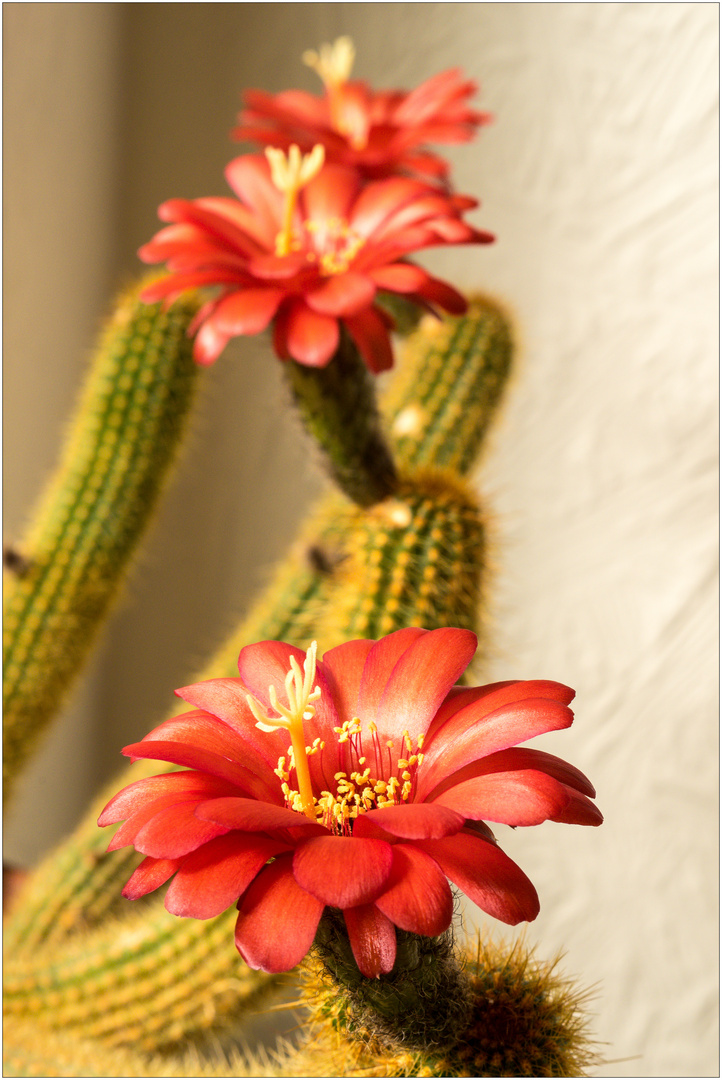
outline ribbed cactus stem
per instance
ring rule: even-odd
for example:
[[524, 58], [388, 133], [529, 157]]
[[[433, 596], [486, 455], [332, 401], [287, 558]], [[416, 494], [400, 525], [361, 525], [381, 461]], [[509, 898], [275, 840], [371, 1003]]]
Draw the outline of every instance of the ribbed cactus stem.
[[450, 473], [426, 470], [401, 478], [396, 496], [365, 511], [355, 508], [349, 510], [332, 603], [325, 606], [317, 621], [317, 637], [326, 649], [348, 638], [378, 638], [404, 626], [478, 628], [487, 545], [487, 529], [475, 496], [462, 480]]
[[232, 1021], [235, 1025], [277, 986], [280, 979], [247, 968], [232, 945], [236, 913], [233, 908], [213, 920], [175, 919], [156, 897], [151, 903], [131, 911], [122, 918], [107, 920], [102, 927], [71, 939], [61, 948], [50, 951], [41, 959], [28, 953], [4, 958], [4, 1007], [6, 1016], [31, 1017], [51, 1027], [80, 1033], [114, 1047], [125, 1045], [149, 1052], [178, 1043], [185, 1043]]
[[196, 371], [187, 330], [201, 300], [190, 295], [167, 310], [139, 303], [136, 288], [122, 297], [97, 349], [60, 465], [41, 502], [30, 530], [21, 547], [23, 572], [10, 575], [4, 598], [4, 797], [8, 796], [42, 729], [47, 725], [86, 657], [98, 629], [120, 585], [135, 547], [146, 527], [183, 432], [196, 384]]
[[397, 480], [394, 462], [383, 431], [376, 403], [373, 379], [360, 357], [355, 345], [346, 333], [342, 332], [339, 347], [327, 366], [320, 368], [309, 367], [290, 360], [283, 366], [303, 422], [323, 452], [325, 462], [333, 480], [352, 501], [362, 506], [368, 506], [380, 501], [394, 492]]
[[477, 296], [470, 299], [467, 312], [462, 316], [438, 320], [428, 315], [402, 346], [398, 373], [382, 400], [382, 408], [399, 467], [410, 468], [428, 465], [449, 468], [466, 475], [477, 459], [509, 378], [513, 353], [513, 336], [510, 321], [495, 301]]

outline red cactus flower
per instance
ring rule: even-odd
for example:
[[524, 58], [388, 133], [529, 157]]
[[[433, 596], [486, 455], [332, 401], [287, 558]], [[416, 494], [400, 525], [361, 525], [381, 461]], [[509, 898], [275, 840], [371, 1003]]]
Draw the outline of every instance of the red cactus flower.
[[287, 159], [281, 150], [267, 150], [268, 156], [243, 156], [230, 163], [225, 174], [239, 201], [229, 198], [174, 199], [159, 208], [160, 219], [175, 223], [163, 229], [138, 252], [145, 262], [166, 262], [171, 274], [143, 291], [146, 302], [177, 295], [192, 286], [219, 285], [220, 293], [199, 312], [194, 350], [198, 363], [213, 363], [232, 336], [260, 333], [273, 321], [276, 354], [310, 366], [326, 366], [338, 347], [341, 323], [351, 335], [369, 368], [376, 372], [392, 366], [388, 317], [373, 303], [378, 290], [399, 293], [428, 307], [462, 314], [467, 303], [455, 289], [402, 259], [411, 252], [433, 245], [488, 242], [494, 238], [462, 221], [462, 213], [476, 204], [474, 199], [443, 194], [418, 181], [400, 177], [365, 184], [355, 171], [338, 165], [324, 165], [321, 146], [305, 157], [293, 146]]
[[277, 973], [294, 967], [310, 949], [325, 906], [341, 909], [359, 970], [369, 978], [391, 971], [396, 956], [396, 927], [430, 937], [447, 930], [452, 917], [452, 894], [447, 878], [487, 913], [509, 924], [535, 919], [540, 905], [532, 883], [498, 846], [483, 819], [518, 826], [554, 821], [591, 825], [601, 823], [590, 782], [573, 766], [539, 750], [518, 748], [517, 743], [572, 723], [572, 690], [552, 681], [515, 681], [465, 688], [454, 685], [475, 653], [476, 635], [464, 630], [408, 628], [378, 640], [352, 640], [329, 651], [317, 663], [315, 642], [306, 653], [282, 642], [268, 640], [241, 650], [238, 677], [210, 680], [177, 691], [195, 710], [165, 722], [123, 752], [133, 758], [159, 759], [187, 769], [137, 781], [116, 794], [99, 817], [101, 826], [125, 819], [108, 849], [132, 845], [146, 856], [123, 889], [129, 899], [141, 897], [173, 877], [164, 904], [175, 915], [209, 919], [237, 902], [236, 946], [249, 966]]
[[296, 89], [273, 95], [256, 89], [243, 94], [246, 107], [239, 115], [239, 126], [233, 132], [233, 137], [285, 149], [294, 143], [307, 153], [316, 143], [324, 146], [328, 161], [353, 166], [368, 178], [381, 178], [397, 173], [423, 176], [438, 182], [445, 180], [449, 169], [446, 161], [423, 146], [428, 142], [457, 143], [473, 139], [478, 127], [490, 121], [490, 114], [469, 109], [468, 100], [478, 88], [457, 69], [449, 69], [425, 81], [411, 92], [396, 90], [375, 92], [364, 82], [348, 80], [355, 55], [351, 39], [344, 37], [316, 52], [304, 52], [303, 60], [318, 72], [326, 89], [321, 98]]

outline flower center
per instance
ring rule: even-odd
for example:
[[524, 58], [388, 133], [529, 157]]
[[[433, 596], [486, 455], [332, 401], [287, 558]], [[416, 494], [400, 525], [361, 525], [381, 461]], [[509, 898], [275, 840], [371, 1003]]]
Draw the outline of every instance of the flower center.
[[308, 260], [318, 260], [319, 268], [322, 275], [329, 276], [347, 271], [358, 253], [365, 243], [365, 239], [353, 230], [346, 221], [338, 218], [332, 218], [324, 220], [309, 220], [304, 224], [313, 250], [309, 252]]
[[322, 168], [325, 156], [324, 146], [316, 144], [310, 154], [302, 155], [298, 146], [294, 144], [290, 146], [288, 156], [279, 148], [268, 147], [265, 152], [270, 166], [272, 182], [276, 188], [285, 195], [282, 226], [275, 240], [275, 251], [278, 256], [288, 255], [294, 246], [293, 227], [293, 218], [299, 192]]

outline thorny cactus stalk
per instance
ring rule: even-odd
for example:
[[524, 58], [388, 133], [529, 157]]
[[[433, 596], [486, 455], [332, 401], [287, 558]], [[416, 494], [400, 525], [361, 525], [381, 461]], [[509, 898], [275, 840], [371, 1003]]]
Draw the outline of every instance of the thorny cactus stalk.
[[9, 560], [3, 610], [3, 702], [4, 800], [10, 795], [20, 771], [84, 663], [153, 512], [186, 426], [198, 376], [187, 331], [202, 302], [198, 296], [187, 296], [166, 310], [139, 302], [137, 286], [123, 294], [98, 346], [57, 473], [50, 481], [27, 535]]

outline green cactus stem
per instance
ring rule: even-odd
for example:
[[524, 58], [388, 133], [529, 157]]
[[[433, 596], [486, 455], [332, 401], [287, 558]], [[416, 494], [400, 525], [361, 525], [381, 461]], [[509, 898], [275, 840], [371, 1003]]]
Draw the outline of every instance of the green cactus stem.
[[496, 301], [480, 296], [470, 298], [468, 310], [463, 316], [437, 319], [427, 315], [402, 346], [398, 373], [382, 400], [382, 408], [399, 468], [444, 467], [465, 475], [475, 463], [496, 413], [511, 371], [514, 343], [510, 322]]
[[587, 1010], [589, 994], [559, 971], [559, 958], [551, 962], [540, 961], [520, 937], [513, 945], [480, 937], [448, 962], [455, 965], [463, 987], [460, 993], [465, 1008], [454, 1008], [456, 1001], [430, 1001], [431, 1015], [441, 1006], [449, 1006], [452, 1015], [443, 1044], [431, 1039], [424, 1045], [413, 1046], [401, 1023], [394, 1032], [357, 993], [354, 986], [340, 994], [335, 974], [319, 959], [306, 965], [304, 996], [310, 1011], [308, 1022], [314, 1062], [328, 1069], [332, 1060], [342, 1063], [347, 1075], [438, 1077], [477, 1076], [577, 1077], [590, 1075], [589, 1070], [601, 1064], [598, 1048], [590, 1034]]
[[360, 357], [356, 347], [346, 332], [342, 331], [338, 349], [327, 366], [320, 368], [309, 367], [290, 360], [283, 366], [293, 397], [305, 425], [321, 449], [332, 479], [349, 498], [360, 506], [368, 506], [380, 501], [392, 494], [396, 485], [396, 470], [391, 453], [383, 432], [376, 402], [373, 378]]
[[[134, 1048], [113, 1048], [90, 1038], [79, 1037], [77, 1032], [58, 1031], [38, 1024], [36, 1020], [11, 1018], [6, 1019], [3, 1029], [3, 1076], [43, 1078], [54, 1077], [142, 1078], [147, 1077], [190, 1078], [263, 1077], [275, 1075], [268, 1059], [250, 1058], [233, 1049], [215, 1052], [212, 1058], [192, 1044], [176, 1054], [143, 1054]], [[294, 1075], [285, 1071], [281, 1075]]]
[[4, 798], [10, 794], [20, 771], [81, 666], [122, 579], [136, 545], [147, 524], [183, 432], [197, 380], [187, 330], [201, 300], [189, 295], [168, 309], [139, 303], [135, 288], [124, 295], [98, 347], [60, 465], [39, 506], [28, 535], [19, 548], [23, 571], [12, 573], [6, 586], [4, 614]]
[[429, 630], [442, 626], [456, 626], [477, 630], [481, 605], [481, 584], [486, 560], [487, 530], [476, 499], [463, 480], [450, 473], [428, 470], [401, 478], [395, 497], [365, 511], [352, 508], [347, 514], [347, 528], [332, 601], [318, 618], [315, 635], [325, 650], [349, 638], [378, 638], [405, 626], [422, 626]]
[[239, 958], [232, 944], [236, 914], [234, 908], [211, 921], [173, 918], [158, 899], [118, 919], [110, 919], [90, 933], [79, 934], [41, 959], [28, 954], [4, 959], [4, 1007], [6, 1017], [31, 1018], [47, 1026], [92, 1037], [111, 1047], [130, 1046], [144, 1052], [154, 1052], [177, 1043], [186, 1043], [213, 1030], [237, 1023], [250, 1011], [255, 1011], [279, 984], [279, 978], [250, 970]]
[[454, 952], [453, 937], [450, 931], [436, 938], [426, 937], [396, 929], [397, 955], [393, 971], [374, 979], [365, 978], [359, 971], [351, 948], [341, 911], [327, 908], [319, 925], [314, 944], [314, 952], [324, 974], [336, 988], [338, 1009], [342, 1012], [344, 1024], [348, 1031], [373, 1031], [378, 1042], [400, 1048], [439, 1048], [455, 1038], [459, 1030], [470, 1023], [472, 1003], [469, 983], [461, 969]]

